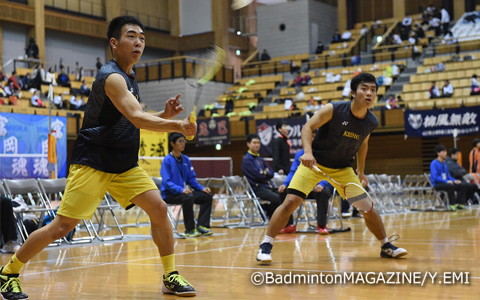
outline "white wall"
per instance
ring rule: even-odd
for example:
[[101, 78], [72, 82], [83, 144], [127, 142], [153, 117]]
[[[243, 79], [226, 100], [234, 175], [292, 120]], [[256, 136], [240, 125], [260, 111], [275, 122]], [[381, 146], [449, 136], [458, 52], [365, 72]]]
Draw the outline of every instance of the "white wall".
[[[266, 48], [271, 57], [308, 53], [310, 48], [309, 43], [310, 38], [309, 36], [308, 7], [308, 0], [298, 0], [300, 1], [289, 2], [271, 5], [257, 6], [257, 20], [258, 48], [260, 53]], [[279, 28], [281, 24], [285, 24], [285, 30], [281, 31]]]
[[311, 32], [310, 51], [313, 55], [319, 40], [325, 45], [329, 45], [332, 37], [337, 27], [337, 8], [333, 6], [323, 3], [315, 1], [309, 0], [309, 20], [311, 28], [318, 28], [318, 32]]
[[80, 66], [82, 66], [86, 69], [95, 69], [96, 60], [97, 56], [101, 58], [102, 63], [105, 63], [105, 54], [107, 43], [106, 38], [102, 39], [83, 36], [73, 35], [68, 33], [51, 30], [47, 30], [45, 35], [46, 59], [46, 68], [53, 65], [58, 65], [60, 58], [62, 58], [64, 67], [70, 66], [70, 72], [73, 72], [75, 64], [78, 60]]
[[142, 61], [154, 60], [164, 58], [171, 57], [173, 56], [173, 52], [169, 51], [166, 51], [153, 48], [146, 46], [148, 47], [145, 47], [141, 60]]
[[[299, 54], [314, 53], [318, 40], [321, 40], [324, 44], [328, 44], [337, 26], [337, 8], [326, 4], [311, 0], [298, 0], [296, 1], [257, 7], [257, 28], [258, 40], [257, 44], [260, 53], [265, 48], [272, 57]], [[285, 30], [281, 31], [279, 28], [281, 24], [285, 24]]]
[[182, 36], [195, 34], [213, 31], [212, 22], [212, 0], [180, 0], [180, 35]]
[[[9, 60], [18, 58], [25, 55], [25, 49], [27, 42], [27, 27], [23, 25], [4, 22], [2, 24], [3, 31], [2, 52], [2, 61], [1, 63], [3, 67]], [[2, 70], [6, 73], [11, 73], [13, 70], [13, 63], [11, 63]], [[20, 65], [19, 65], [21, 67], [25, 67]]]

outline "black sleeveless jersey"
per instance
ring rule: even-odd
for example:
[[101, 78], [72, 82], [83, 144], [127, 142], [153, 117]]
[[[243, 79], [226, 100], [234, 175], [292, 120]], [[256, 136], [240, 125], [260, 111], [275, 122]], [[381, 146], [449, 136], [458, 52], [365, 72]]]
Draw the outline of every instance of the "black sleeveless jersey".
[[122, 173], [138, 165], [138, 158], [140, 135], [140, 131], [124, 116], [119, 112], [105, 93], [104, 87], [106, 78], [113, 73], [117, 73], [124, 77], [129, 91], [139, 100], [139, 92], [137, 83], [133, 72], [127, 75], [117, 64], [113, 59], [100, 69], [93, 83], [91, 92], [87, 103], [82, 126], [74, 146], [71, 163], [85, 165], [104, 172], [111, 173]]
[[333, 108], [333, 112], [332, 119], [321, 127], [312, 144], [312, 152], [318, 164], [331, 168], [340, 168], [351, 167], [357, 152], [365, 139], [378, 125], [378, 119], [369, 111], [364, 119], [359, 119], [352, 114], [351, 109], [351, 101], [332, 102]]

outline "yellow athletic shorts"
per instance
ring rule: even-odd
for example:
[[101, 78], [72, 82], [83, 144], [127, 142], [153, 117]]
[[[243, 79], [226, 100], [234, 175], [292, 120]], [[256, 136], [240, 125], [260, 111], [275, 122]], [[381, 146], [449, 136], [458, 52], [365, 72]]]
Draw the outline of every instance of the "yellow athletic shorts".
[[101, 202], [107, 190], [111, 195], [122, 207], [126, 208], [132, 204], [130, 201], [136, 196], [150, 190], [154, 190], [158, 189], [148, 174], [141, 168], [137, 166], [121, 174], [116, 174], [103, 172], [84, 165], [75, 164], [70, 166], [64, 195], [57, 213], [60, 215], [76, 219], [91, 219], [96, 209]]
[[323, 172], [345, 187], [348, 183], [353, 183], [357, 185], [349, 184], [347, 187], [347, 195], [345, 195], [345, 189], [333, 181], [316, 170], [305, 167], [303, 164], [300, 164], [292, 179], [292, 180], [288, 187], [288, 193], [294, 194], [305, 199], [306, 195], [310, 193], [316, 184], [323, 180], [327, 180], [337, 191], [343, 199], [347, 199], [351, 203], [357, 201], [366, 197], [364, 190], [356, 187], [361, 185], [360, 181], [351, 167], [336, 169], [325, 167], [317, 163], [317, 165]]

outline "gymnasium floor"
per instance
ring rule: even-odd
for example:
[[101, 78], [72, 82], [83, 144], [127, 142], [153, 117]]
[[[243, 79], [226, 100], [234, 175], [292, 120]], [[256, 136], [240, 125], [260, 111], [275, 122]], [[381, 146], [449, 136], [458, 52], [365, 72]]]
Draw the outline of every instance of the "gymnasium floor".
[[[383, 259], [379, 257], [379, 244], [366, 229], [362, 219], [350, 219], [345, 222], [353, 231], [322, 236], [312, 233], [295, 234], [279, 236], [272, 253], [274, 261], [271, 266], [259, 266], [255, 260], [255, 255], [266, 228], [242, 229], [214, 228], [215, 234], [210, 237], [176, 239], [177, 268], [196, 288], [198, 292], [196, 299], [462, 299], [480, 299], [480, 207], [475, 206], [465, 210], [454, 212], [419, 212], [383, 216], [388, 235], [397, 234], [401, 237], [396, 243], [410, 252], [404, 259]], [[25, 291], [34, 300], [78, 299], [178, 299], [178, 297], [161, 294], [161, 280], [162, 268], [156, 247], [149, 237], [149, 226], [123, 228], [127, 236], [126, 241], [87, 244], [82, 246], [70, 246], [50, 247], [32, 260], [25, 268], [21, 277]], [[325, 284], [283, 284], [253, 285], [252, 278], [259, 280], [268, 272], [265, 278], [289, 281], [289, 273], [302, 274], [311, 281], [322, 280]], [[125, 223], [133, 223], [136, 216], [135, 212], [120, 214]], [[349, 278], [350, 283], [342, 284], [338, 282], [341, 276]], [[2, 254], [0, 258], [2, 264], [6, 263], [10, 255]], [[337, 221], [331, 221], [330, 226], [335, 227]], [[437, 273], [433, 284], [431, 278]], [[362, 278], [370, 283], [362, 283]]]

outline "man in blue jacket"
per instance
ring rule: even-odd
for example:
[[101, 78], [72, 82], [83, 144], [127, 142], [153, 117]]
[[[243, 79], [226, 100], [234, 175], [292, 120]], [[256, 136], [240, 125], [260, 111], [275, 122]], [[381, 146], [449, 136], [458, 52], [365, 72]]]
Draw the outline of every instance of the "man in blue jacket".
[[272, 180], [274, 173], [272, 169], [267, 166], [264, 160], [260, 155], [259, 152], [261, 145], [259, 136], [255, 134], [251, 134], [247, 136], [247, 141], [248, 153], [242, 158], [242, 170], [257, 197], [270, 203], [262, 206], [268, 218], [271, 218], [275, 210], [281, 204], [280, 196], [278, 193]]
[[449, 201], [449, 206], [450, 210], [462, 209], [465, 202], [466, 191], [460, 180], [457, 180], [451, 176], [448, 167], [446, 163], [447, 153], [445, 146], [441, 145], [437, 145], [435, 148], [435, 153], [438, 157], [432, 161], [430, 165], [430, 179], [431, 183], [435, 190], [446, 191], [448, 195]]
[[[162, 197], [167, 204], [180, 204], [182, 205], [186, 237], [196, 237], [202, 235], [211, 235], [210, 224], [210, 218], [212, 206], [212, 198], [211, 191], [208, 187], [204, 187], [197, 182], [195, 172], [188, 156], [182, 154], [185, 148], [186, 139], [182, 133], [174, 132], [169, 136], [169, 140], [172, 150], [164, 159], [162, 163], [161, 172], [162, 181], [161, 188]], [[195, 227], [193, 204], [200, 204], [200, 208], [197, 226]]]

